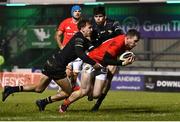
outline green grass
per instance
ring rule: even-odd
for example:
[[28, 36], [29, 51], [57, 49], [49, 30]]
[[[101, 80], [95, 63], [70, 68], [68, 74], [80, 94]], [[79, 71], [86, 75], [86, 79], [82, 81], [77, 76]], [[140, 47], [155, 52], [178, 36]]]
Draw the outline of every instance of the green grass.
[[76, 121], [96, 121], [94, 120], [101, 121], [141, 121], [150, 121], [148, 120], [155, 121], [175, 121], [180, 120], [180, 94], [178, 93], [143, 92], [118, 91], [110, 91], [107, 97], [103, 103], [99, 111], [94, 113], [89, 111], [93, 105], [95, 101], [89, 102], [86, 97], [78, 101], [71, 105], [66, 113], [62, 114], [58, 113], [58, 106], [63, 102], [58, 102], [48, 105], [44, 112], [39, 112], [35, 104], [35, 99], [43, 98], [52, 95], [56, 93], [56, 91], [50, 90], [46, 90], [43, 94], [31, 93], [17, 93], [8, 97], [8, 99], [4, 102], [0, 101], [0, 121], [8, 121], [6, 120], [15, 121], [33, 121], [31, 120], [40, 121], [69, 121], [67, 120]]

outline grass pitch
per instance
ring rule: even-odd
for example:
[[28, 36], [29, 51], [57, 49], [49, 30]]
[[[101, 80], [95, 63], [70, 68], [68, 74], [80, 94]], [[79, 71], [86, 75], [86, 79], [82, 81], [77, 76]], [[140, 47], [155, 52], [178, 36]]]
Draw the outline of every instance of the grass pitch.
[[46, 90], [43, 94], [33, 93], [17, 93], [13, 95], [9, 96], [5, 102], [0, 101], [0, 121], [58, 121], [70, 121], [68, 120], [75, 121], [150, 121], [148, 120], [155, 121], [175, 121], [180, 120], [180, 94], [178, 93], [143, 92], [127, 91], [110, 91], [107, 96], [98, 112], [90, 112], [91, 108], [95, 102], [95, 100], [91, 102], [87, 101], [87, 97], [84, 98], [76, 102], [69, 107], [67, 112], [63, 114], [58, 113], [58, 107], [62, 102], [62, 101], [50, 104], [46, 108], [45, 112], [39, 112], [39, 111], [35, 104], [35, 100], [49, 96], [54, 94], [57, 92], [54, 90]]

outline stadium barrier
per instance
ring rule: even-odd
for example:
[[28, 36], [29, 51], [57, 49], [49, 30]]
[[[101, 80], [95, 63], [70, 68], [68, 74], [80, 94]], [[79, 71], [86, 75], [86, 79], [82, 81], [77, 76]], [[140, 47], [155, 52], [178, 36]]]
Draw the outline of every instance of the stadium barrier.
[[169, 92], [176, 92], [180, 91], [180, 76], [166, 76], [154, 75], [156, 76], [151, 75], [147, 75], [146, 77], [145, 75], [145, 85], [144, 89], [147, 91], [154, 91]]
[[[0, 72], [0, 89], [1, 89], [5, 86], [16, 86], [23, 85], [21, 86], [28, 85], [35, 85], [39, 84], [40, 81], [39, 81], [42, 75], [40, 74], [42, 73], [32, 72], [21, 72], [25, 70], [23, 68], [22, 71], [18, 69], [18, 72]], [[48, 85], [48, 89], [58, 89], [58, 85], [53, 81]]]
[[[164, 72], [136, 71], [127, 71], [129, 72], [123, 71], [118, 72], [120, 73], [115, 74], [112, 81], [111, 90], [119, 90], [138, 91], [151, 91], [170, 92], [175, 92], [180, 91], [180, 72]], [[11, 86], [26, 85], [36, 85], [38, 84], [41, 77], [41, 74], [36, 72], [0, 72], [0, 88], [2, 88], [7, 85]], [[48, 89], [58, 89], [58, 86], [54, 81], [49, 84]]]
[[117, 73], [113, 78], [111, 85], [111, 90], [136, 90], [134, 91], [144, 90], [144, 75], [128, 74], [123, 74]]
[[180, 72], [171, 72], [153, 71], [119, 71], [113, 78], [111, 88], [111, 90], [123, 90], [148, 91], [153, 91], [170, 92], [175, 92], [180, 91]]
[[32, 73], [26, 72], [28, 73], [24, 72], [25, 73], [19, 72], [1, 72], [0, 75], [0, 88], [3, 88], [5, 86], [11, 86], [26, 85], [35, 85], [39, 83], [39, 80], [41, 77], [40, 73]]

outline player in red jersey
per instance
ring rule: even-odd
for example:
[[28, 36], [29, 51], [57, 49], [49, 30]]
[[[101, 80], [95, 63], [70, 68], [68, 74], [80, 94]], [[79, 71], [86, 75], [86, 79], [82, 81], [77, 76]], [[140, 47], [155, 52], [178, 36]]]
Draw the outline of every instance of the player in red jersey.
[[[77, 24], [81, 18], [81, 7], [77, 5], [74, 5], [71, 10], [71, 16], [73, 17], [69, 18], [68, 18], [61, 22], [56, 32], [55, 36], [55, 40], [56, 40], [58, 44], [60, 49], [62, 49], [69, 41], [76, 32], [78, 32]], [[63, 41], [62, 39], [63, 36]]]
[[[117, 60], [117, 56], [118, 56], [128, 50], [130, 50], [136, 46], [138, 41], [139, 41], [140, 35], [136, 30], [132, 29], [128, 31], [126, 35], [120, 35], [106, 41], [96, 48], [88, 53], [88, 56], [92, 59], [104, 66], [104, 68], [103, 70], [95, 70], [92, 66], [88, 64], [83, 68], [81, 76], [81, 86], [80, 90], [78, 90], [72, 93], [69, 98], [67, 98], [61, 106], [60, 108], [60, 112], [65, 112], [70, 104], [88, 94], [91, 90], [92, 83], [92, 79], [94, 79], [94, 75], [97, 76], [99, 76], [104, 73], [104, 74], [107, 73], [106, 69], [105, 67], [108, 65], [118, 65], [125, 66], [134, 62], [134, 57], [130, 57], [125, 60], [126, 61]], [[98, 82], [94, 81], [94, 85], [93, 97], [98, 98], [101, 94], [102, 90], [106, 80], [105, 77], [103, 79], [102, 77], [102, 82]]]

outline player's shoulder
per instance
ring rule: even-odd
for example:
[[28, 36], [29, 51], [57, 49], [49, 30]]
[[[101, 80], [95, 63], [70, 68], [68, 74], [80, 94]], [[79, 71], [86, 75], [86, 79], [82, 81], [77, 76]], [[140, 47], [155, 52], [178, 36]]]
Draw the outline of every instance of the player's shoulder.
[[83, 34], [81, 32], [77, 32], [77, 34], [76, 32], [74, 36], [77, 37], [83, 37]]
[[125, 42], [125, 35], [117, 35], [119, 36], [114, 36], [116, 37], [112, 38], [112, 41], [115, 45], [120, 46], [120, 45], [123, 46]]
[[81, 32], [77, 32], [73, 37], [74, 39], [79, 41], [83, 41], [84, 39], [85, 38]]

